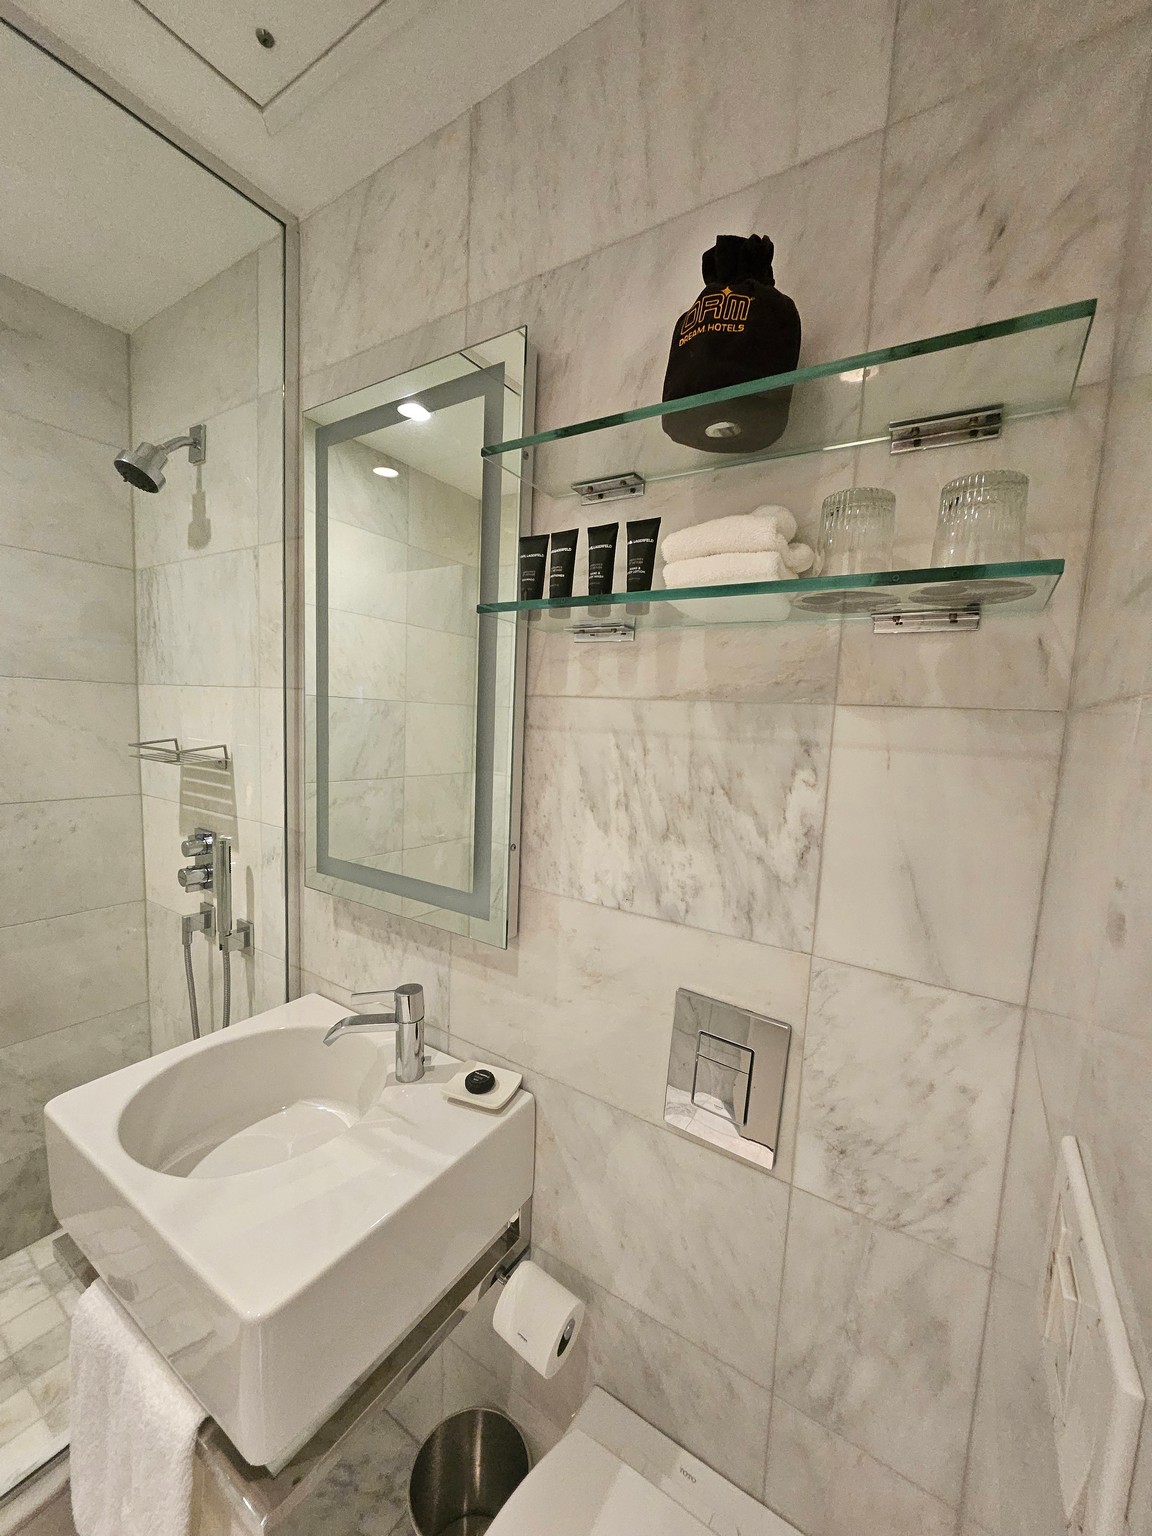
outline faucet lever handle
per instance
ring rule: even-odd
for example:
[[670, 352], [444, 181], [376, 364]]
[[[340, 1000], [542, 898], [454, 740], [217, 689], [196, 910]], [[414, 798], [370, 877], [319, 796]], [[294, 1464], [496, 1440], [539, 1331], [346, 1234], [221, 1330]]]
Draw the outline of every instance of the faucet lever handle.
[[422, 1021], [425, 1016], [423, 985], [413, 983], [403, 983], [396, 987], [350, 994], [352, 1004], [392, 1001], [397, 1023], [414, 1023]]

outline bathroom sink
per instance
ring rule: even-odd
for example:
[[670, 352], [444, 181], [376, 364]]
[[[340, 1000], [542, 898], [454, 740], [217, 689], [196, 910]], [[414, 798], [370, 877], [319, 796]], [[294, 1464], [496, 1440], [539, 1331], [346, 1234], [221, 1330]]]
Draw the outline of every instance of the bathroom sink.
[[396, 1082], [392, 1035], [347, 1036], [326, 1047], [322, 1036], [348, 1010], [315, 994], [65, 1093], [47, 1104], [45, 1118], [52, 1197], [61, 1224], [249, 1463], [277, 1466], [311, 1435], [347, 1393], [457, 1281], [532, 1196], [535, 1102], [523, 1091], [499, 1115], [448, 1101], [441, 1090], [461, 1064], [431, 1050], [424, 1079], [409, 1085]]

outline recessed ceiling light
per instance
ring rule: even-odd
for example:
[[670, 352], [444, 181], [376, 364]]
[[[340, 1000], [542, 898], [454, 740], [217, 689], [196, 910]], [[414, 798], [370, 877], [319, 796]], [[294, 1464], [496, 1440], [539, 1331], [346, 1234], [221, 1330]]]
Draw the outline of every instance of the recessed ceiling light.
[[431, 418], [432, 413], [417, 401], [411, 400], [398, 404], [397, 409], [400, 414], [414, 421], [425, 422]]
[[384, 478], [395, 478], [399, 476], [399, 471], [395, 468], [387, 466], [379, 465], [373, 467], [373, 473]]

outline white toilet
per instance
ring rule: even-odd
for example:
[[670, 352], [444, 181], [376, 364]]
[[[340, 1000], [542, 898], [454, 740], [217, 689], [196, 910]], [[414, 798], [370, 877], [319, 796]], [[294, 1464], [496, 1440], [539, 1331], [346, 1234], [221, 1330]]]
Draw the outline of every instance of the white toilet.
[[749, 1497], [597, 1387], [591, 1393], [562, 1439], [528, 1475], [489, 1527], [489, 1536], [655, 1536], [797, 1536], [797, 1529]]

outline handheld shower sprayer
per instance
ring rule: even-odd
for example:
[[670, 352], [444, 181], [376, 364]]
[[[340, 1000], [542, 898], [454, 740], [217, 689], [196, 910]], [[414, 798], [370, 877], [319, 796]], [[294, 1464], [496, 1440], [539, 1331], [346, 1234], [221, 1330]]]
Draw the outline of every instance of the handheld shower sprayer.
[[158, 445], [145, 441], [130, 450], [126, 449], [117, 454], [114, 460], [114, 466], [123, 479], [136, 489], [151, 493], [157, 493], [165, 484], [164, 468], [171, 453], [177, 449], [187, 447], [189, 451], [189, 462], [194, 465], [204, 463], [206, 458], [206, 425], [198, 424], [189, 428], [186, 434], [172, 438]]

